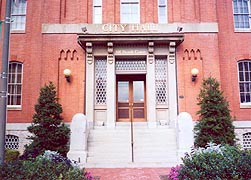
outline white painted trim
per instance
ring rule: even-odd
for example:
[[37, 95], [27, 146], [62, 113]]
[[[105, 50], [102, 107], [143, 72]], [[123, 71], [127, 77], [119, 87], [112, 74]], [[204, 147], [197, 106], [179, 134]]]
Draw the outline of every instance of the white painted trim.
[[248, 121], [234, 121], [233, 124], [235, 127], [235, 128], [239, 129], [244, 128], [251, 128], [251, 120], [246, 120]]
[[[32, 123], [7, 123], [6, 126], [6, 131], [27, 131], [27, 128], [32, 125], [30, 124]], [[64, 124], [68, 125], [66, 126], [70, 126], [71, 123], [68, 122]]]
[[28, 129], [26, 128], [32, 124], [30, 123], [7, 123], [6, 126], [6, 130], [9, 131], [18, 131], [16, 130], [20, 131], [24, 131]]

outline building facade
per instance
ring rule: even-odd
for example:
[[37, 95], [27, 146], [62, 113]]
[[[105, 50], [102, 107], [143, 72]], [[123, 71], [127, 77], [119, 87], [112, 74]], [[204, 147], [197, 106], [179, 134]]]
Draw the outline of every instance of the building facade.
[[[62, 105], [64, 121], [70, 124], [73, 116], [77, 113], [85, 113], [89, 126], [95, 130], [114, 129], [131, 123], [148, 129], [150, 133], [159, 129], [174, 130], [173, 138], [177, 140], [178, 116], [182, 111], [190, 114], [194, 122], [199, 119], [196, 113], [200, 108], [196, 105], [202, 79], [211, 76], [215, 77], [220, 81], [221, 87], [229, 102], [232, 115], [235, 119], [234, 125], [241, 145], [245, 148], [251, 148], [251, 46], [249, 42], [251, 38], [251, 0], [206, 0], [202, 1], [196, 0], [116, 0], [112, 1], [108, 0], [60, 0], [56, 1], [48, 0], [40, 1], [12, 0], [12, 18], [10, 44], [7, 136], [8, 146], [22, 149], [26, 141], [27, 132], [26, 128], [31, 122], [35, 104], [39, 94], [39, 89], [46, 83], [51, 81], [56, 85], [58, 96]], [[4, 19], [5, 0], [1, 0], [1, 19]], [[71, 73], [67, 81], [64, 74], [67, 68]], [[191, 69], [199, 74], [192, 79]], [[179, 149], [178, 145], [174, 143], [175, 151]]]

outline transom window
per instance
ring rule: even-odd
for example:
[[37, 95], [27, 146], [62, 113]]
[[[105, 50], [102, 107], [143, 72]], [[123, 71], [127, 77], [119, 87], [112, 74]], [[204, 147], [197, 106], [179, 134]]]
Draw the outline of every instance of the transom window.
[[233, 0], [233, 5], [234, 23], [234, 27], [237, 29], [249, 29], [250, 27], [251, 12], [250, 9], [250, 0]]
[[246, 60], [238, 62], [239, 77], [239, 81], [240, 97], [240, 102], [243, 103], [247, 104], [251, 104], [251, 60]]
[[8, 107], [21, 107], [22, 88], [22, 82], [23, 68], [22, 63], [16, 62], [10, 62], [9, 64], [9, 68], [8, 85]]
[[122, 23], [140, 23], [140, 11], [139, 0], [121, 0], [120, 16], [121, 22]]
[[158, 3], [158, 19], [159, 23], [167, 23], [167, 0], [159, 0]]
[[96, 24], [102, 24], [102, 0], [93, 0], [93, 23]]
[[25, 30], [26, 18], [26, 14], [27, 0], [12, 0], [11, 15], [11, 17], [13, 21], [11, 24], [11, 30]]

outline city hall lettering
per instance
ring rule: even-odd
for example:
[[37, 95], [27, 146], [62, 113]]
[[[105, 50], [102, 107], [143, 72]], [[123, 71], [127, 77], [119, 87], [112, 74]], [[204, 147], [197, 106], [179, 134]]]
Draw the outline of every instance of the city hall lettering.
[[150, 23], [146, 23], [148, 24], [103, 24], [102, 27], [102, 31], [105, 32], [157, 32], [158, 30], [158, 25], [156, 24]]

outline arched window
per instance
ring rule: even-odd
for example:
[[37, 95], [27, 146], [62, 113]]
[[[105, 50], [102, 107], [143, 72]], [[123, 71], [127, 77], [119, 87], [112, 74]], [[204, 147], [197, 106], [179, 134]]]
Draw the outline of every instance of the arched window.
[[14, 135], [6, 135], [5, 144], [5, 149], [19, 149], [19, 137]]
[[251, 106], [251, 60], [245, 60], [238, 62], [239, 79], [239, 83], [240, 99], [240, 103], [245, 104], [250, 104]]
[[248, 133], [243, 134], [243, 148], [246, 149], [251, 149], [251, 132], [246, 132]]
[[23, 68], [23, 64], [19, 62], [10, 62], [9, 65], [9, 69], [8, 86], [8, 107], [21, 107], [22, 88], [22, 84]]

